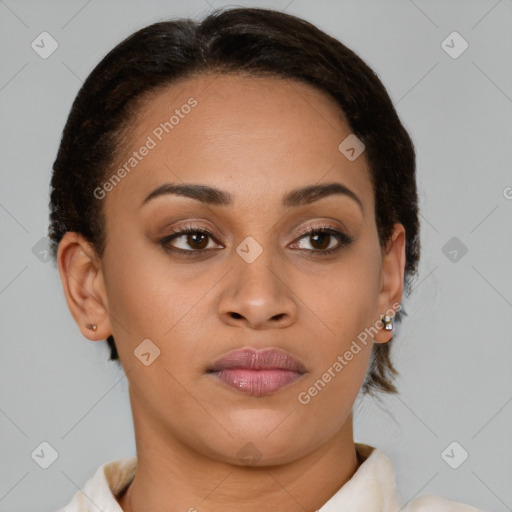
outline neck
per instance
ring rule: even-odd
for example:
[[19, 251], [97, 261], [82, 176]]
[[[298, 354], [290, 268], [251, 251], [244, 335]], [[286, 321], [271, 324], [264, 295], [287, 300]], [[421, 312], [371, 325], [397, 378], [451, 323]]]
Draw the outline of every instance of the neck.
[[353, 439], [352, 420], [351, 414], [341, 429], [316, 450], [296, 460], [284, 464], [261, 467], [230, 464], [199, 453], [171, 436], [159, 436], [155, 429], [152, 433], [134, 415], [137, 450], [137, 466], [135, 478], [128, 489], [117, 501], [125, 512], [139, 512], [143, 510], [160, 510], [168, 512], [211, 512], [221, 510], [225, 512], [239, 512], [241, 502], [245, 511], [250, 512], [265, 510], [286, 510], [290, 512], [317, 510], [349, 480], [358, 468], [358, 461]]

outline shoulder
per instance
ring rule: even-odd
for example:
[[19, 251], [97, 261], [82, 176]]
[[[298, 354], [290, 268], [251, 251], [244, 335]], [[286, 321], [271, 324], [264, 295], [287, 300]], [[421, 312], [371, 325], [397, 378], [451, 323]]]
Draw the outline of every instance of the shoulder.
[[[400, 508], [394, 470], [391, 460], [381, 451], [377, 448], [360, 443], [356, 443], [356, 451], [361, 464], [350, 482], [352, 486], [359, 485], [356, 494], [367, 497], [368, 501], [366, 510], [378, 510], [386, 512], [482, 512], [482, 510], [466, 504], [430, 494], [415, 498]], [[370, 499], [372, 492], [379, 497]], [[346, 486], [347, 492], [350, 486]]]
[[482, 510], [466, 504], [450, 500], [439, 496], [431, 495], [426, 495], [412, 500], [403, 510], [403, 512], [483, 512]]
[[104, 512], [122, 512], [115, 497], [124, 490], [124, 488], [130, 484], [134, 477], [137, 465], [137, 457], [125, 457], [120, 459], [107, 462], [101, 465], [90, 479], [85, 484], [81, 490], [77, 491], [68, 505], [58, 510], [57, 512], [90, 512], [100, 510]]

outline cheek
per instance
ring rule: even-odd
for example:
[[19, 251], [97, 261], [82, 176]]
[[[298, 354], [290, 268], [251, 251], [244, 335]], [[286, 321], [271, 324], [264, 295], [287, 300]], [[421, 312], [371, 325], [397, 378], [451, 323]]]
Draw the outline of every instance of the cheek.
[[377, 313], [379, 274], [378, 261], [369, 261], [361, 254], [355, 254], [326, 281], [327, 287], [323, 294], [318, 292], [309, 297], [316, 303], [312, 306], [322, 318], [323, 322], [316, 321], [318, 325], [323, 324], [317, 335], [314, 355], [316, 362], [314, 370], [301, 388], [296, 398], [298, 412], [302, 414], [306, 422], [311, 422], [311, 428], [319, 429], [318, 424], [323, 425], [323, 435], [329, 437], [345, 422], [365, 378], [373, 345], [372, 336], [376, 333], [371, 330], [378, 318]]
[[226, 269], [219, 268], [201, 271], [193, 264], [174, 265], [166, 257], [165, 251], [158, 247], [149, 247], [147, 243], [135, 239], [130, 243], [121, 244], [120, 239], [128, 240], [127, 237], [113, 236], [111, 240], [112, 247], [116, 247], [115, 251], [105, 252], [105, 279], [113, 334], [123, 365], [127, 370], [133, 363], [137, 368], [140, 363], [134, 358], [134, 351], [146, 339], [151, 340], [160, 351], [160, 362], [165, 361], [165, 367], [171, 371], [181, 375], [184, 369], [198, 364], [193, 362], [197, 357], [196, 348], [207, 342], [207, 335], [213, 331], [216, 316], [210, 297], [206, 297], [208, 293], [222, 277]]
[[316, 274], [312, 280], [308, 279], [304, 286], [299, 292], [312, 312], [316, 314], [318, 327], [324, 332], [327, 339], [332, 339], [337, 348], [341, 348], [340, 344], [356, 337], [361, 331], [373, 325], [378, 318], [378, 302], [380, 286], [380, 261], [378, 256], [380, 252], [374, 240], [359, 240], [353, 250], [349, 250], [336, 264], [325, 267], [325, 271]]
[[[316, 314], [309, 316], [310, 333], [316, 333], [313, 355], [316, 359], [315, 370], [304, 389], [307, 395], [302, 402], [315, 402], [318, 407], [317, 413], [321, 415], [331, 414], [327, 403], [336, 404], [337, 411], [355, 398], [364, 379], [372, 349], [375, 324], [378, 319], [378, 301], [380, 285], [380, 265], [378, 243], [375, 238], [367, 241], [360, 240], [357, 249], [350, 252], [336, 265], [330, 267], [328, 275], [315, 276], [315, 287], [306, 294], [306, 288], [299, 292], [306, 296], [309, 309]], [[310, 394], [307, 386], [312, 386]]]
[[163, 259], [157, 257], [158, 249], [149, 250], [139, 239], [128, 242], [129, 233], [125, 235], [120, 231], [112, 235], [104, 257], [104, 270], [113, 334], [119, 349], [123, 348], [119, 345], [136, 345], [144, 339], [158, 339], [173, 326], [176, 317], [187, 300], [186, 295], [179, 293], [179, 300], [176, 299], [176, 284], [164, 274], [170, 271], [162, 266]]

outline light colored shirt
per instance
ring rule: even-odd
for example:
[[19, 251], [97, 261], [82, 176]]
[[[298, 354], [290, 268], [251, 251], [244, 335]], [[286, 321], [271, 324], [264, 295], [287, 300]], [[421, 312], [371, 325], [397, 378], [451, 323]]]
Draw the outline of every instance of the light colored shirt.
[[[398, 502], [394, 471], [391, 462], [387, 456], [378, 449], [361, 443], [356, 443], [357, 454], [362, 463], [354, 474], [317, 512], [484, 512], [480, 509], [433, 495], [428, 495], [413, 499], [402, 509]], [[134, 478], [137, 464], [137, 457], [126, 457], [103, 464], [86, 483], [82, 490], [76, 493], [69, 504], [57, 512], [119, 512], [123, 512], [116, 499], [130, 484]]]

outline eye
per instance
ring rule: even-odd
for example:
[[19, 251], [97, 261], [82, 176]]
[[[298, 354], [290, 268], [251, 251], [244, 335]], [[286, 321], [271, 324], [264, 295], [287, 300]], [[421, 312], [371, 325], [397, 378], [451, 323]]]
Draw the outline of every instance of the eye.
[[[176, 230], [159, 241], [159, 243], [165, 250], [188, 256], [207, 253], [222, 246], [216, 242], [214, 235], [207, 230], [194, 226], [187, 226]], [[311, 228], [302, 232], [300, 237], [290, 247], [294, 249], [293, 245], [298, 245], [298, 249], [311, 253], [316, 253], [323, 256], [331, 254], [347, 246], [352, 243], [354, 239], [342, 232], [329, 226], [318, 226], [320, 227]]]
[[[303, 249], [309, 252], [321, 253], [322, 255], [331, 254], [347, 246], [354, 241], [351, 237], [340, 231], [328, 226], [322, 226], [310, 229], [303, 232], [301, 237], [298, 239], [299, 249]], [[313, 248], [307, 248], [308, 244]]]
[[209, 231], [200, 228], [189, 226], [178, 230], [166, 236], [159, 242], [165, 249], [179, 253], [190, 253], [202, 253], [217, 248], [214, 243], [212, 247], [211, 243], [215, 240], [213, 236]]

